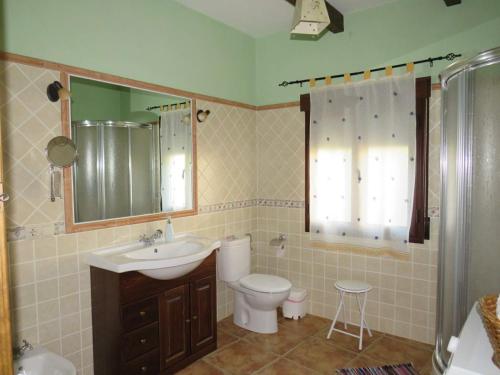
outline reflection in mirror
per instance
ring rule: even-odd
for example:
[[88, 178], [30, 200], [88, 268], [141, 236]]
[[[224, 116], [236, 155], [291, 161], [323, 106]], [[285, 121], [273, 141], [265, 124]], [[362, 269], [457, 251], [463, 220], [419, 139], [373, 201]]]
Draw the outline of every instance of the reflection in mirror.
[[193, 209], [193, 137], [191, 111], [191, 103], [189, 99], [103, 82], [70, 76], [71, 95], [71, 134], [78, 151], [78, 159], [73, 167], [74, 221], [78, 223], [164, 212], [175, 212]]

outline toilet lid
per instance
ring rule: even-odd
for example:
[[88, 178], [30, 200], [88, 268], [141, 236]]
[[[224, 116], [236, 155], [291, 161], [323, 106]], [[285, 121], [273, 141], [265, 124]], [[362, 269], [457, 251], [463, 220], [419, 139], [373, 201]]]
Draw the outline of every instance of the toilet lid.
[[258, 292], [277, 293], [286, 291], [290, 289], [292, 285], [287, 279], [278, 276], [262, 274], [250, 274], [240, 279], [240, 284], [244, 287]]

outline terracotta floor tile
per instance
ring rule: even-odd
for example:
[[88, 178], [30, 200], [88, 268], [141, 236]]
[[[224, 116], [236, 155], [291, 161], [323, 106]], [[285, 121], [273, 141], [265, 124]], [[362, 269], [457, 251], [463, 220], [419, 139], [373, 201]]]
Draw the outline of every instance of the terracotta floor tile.
[[211, 364], [221, 369], [231, 373], [241, 375], [250, 374], [260, 369], [279, 357], [276, 355], [265, 351], [257, 346], [244, 341], [238, 341], [237, 343], [231, 344], [212, 354], [206, 357], [205, 360]]
[[233, 316], [231, 315], [218, 323], [218, 328], [234, 336], [241, 337], [243, 337], [250, 333], [250, 331], [245, 329], [238, 326], [233, 323]]
[[333, 345], [326, 344], [317, 338], [309, 338], [291, 352], [285, 357], [301, 365], [324, 374], [333, 374], [335, 369], [344, 368], [346, 364], [355, 358], [356, 354], [342, 349]]
[[217, 348], [219, 349], [225, 346], [238, 340], [238, 337], [232, 335], [223, 330], [219, 329], [217, 331]]
[[415, 347], [432, 352], [433, 352], [434, 348], [434, 346], [429, 344], [424, 343], [401, 337], [392, 335], [390, 334], [386, 334], [387, 337], [400, 341], [407, 343], [412, 346]]
[[178, 375], [223, 375], [224, 373], [220, 370], [211, 365], [203, 360], [199, 360], [182, 370], [176, 373]]
[[[365, 331], [363, 348], [362, 352], [357, 351], [358, 339], [335, 332], [329, 340], [325, 339], [332, 320], [309, 315], [297, 321], [279, 317], [279, 331], [275, 334], [258, 334], [234, 325], [232, 315], [218, 323], [218, 350], [212, 353], [180, 372], [183, 375], [221, 375], [272, 374], [295, 375], [334, 374], [336, 369], [343, 368], [376, 367], [391, 364], [412, 363], [421, 375], [431, 375], [432, 346], [383, 333], [372, 331], [373, 337], [369, 337]], [[349, 324], [348, 331], [357, 334], [360, 328]], [[337, 327], [343, 328], [342, 323], [337, 323]]]
[[418, 371], [426, 370], [431, 362], [432, 355], [432, 351], [422, 348], [415, 342], [404, 341], [392, 338], [393, 337], [384, 336], [378, 340], [364, 352], [365, 355], [384, 362], [388, 364], [395, 364], [412, 362], [415, 367]]
[[[359, 343], [359, 339], [353, 337], [348, 335], [333, 331], [329, 340], [326, 337], [330, 328], [328, 327], [319, 332], [315, 335], [326, 343], [338, 346], [356, 353], [359, 353], [358, 347]], [[362, 351], [365, 351], [377, 340], [384, 335], [379, 332], [372, 330], [372, 337], [369, 336], [367, 330], [364, 330], [363, 341], [363, 346]], [[359, 327], [352, 325], [348, 325], [347, 331], [354, 334], [359, 335]], [[336, 329], [344, 329], [343, 324], [336, 323]]]
[[284, 319], [279, 322], [279, 327], [285, 327], [290, 330], [300, 335], [305, 336], [310, 336], [315, 334], [321, 330], [328, 326], [331, 321], [327, 319], [311, 315], [307, 315], [307, 316], [301, 319], [296, 320], [290, 319]]
[[318, 374], [317, 372], [307, 368], [300, 366], [296, 363], [285, 359], [281, 359], [275, 362], [270, 366], [261, 370], [256, 374], [263, 375], [314, 375]]
[[256, 345], [266, 351], [273, 352], [277, 354], [282, 355], [289, 351], [303, 341], [304, 336], [296, 333], [294, 329], [289, 329], [286, 325], [284, 326], [280, 326], [278, 332], [274, 334], [259, 334], [253, 332], [245, 336], [244, 340]]

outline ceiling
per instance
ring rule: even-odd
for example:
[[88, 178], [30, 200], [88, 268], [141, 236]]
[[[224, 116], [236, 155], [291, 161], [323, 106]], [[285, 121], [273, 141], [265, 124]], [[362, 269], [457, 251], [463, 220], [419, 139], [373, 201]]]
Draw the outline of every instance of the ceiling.
[[[179, 3], [196, 11], [204, 14], [214, 19], [237, 29], [253, 37], [260, 37], [283, 31], [288, 31], [292, 22], [293, 12], [293, 7], [284, 0], [174, 0]], [[330, 3], [342, 13], [346, 14], [379, 6], [388, 3], [393, 2], [398, 0], [326, 0]]]

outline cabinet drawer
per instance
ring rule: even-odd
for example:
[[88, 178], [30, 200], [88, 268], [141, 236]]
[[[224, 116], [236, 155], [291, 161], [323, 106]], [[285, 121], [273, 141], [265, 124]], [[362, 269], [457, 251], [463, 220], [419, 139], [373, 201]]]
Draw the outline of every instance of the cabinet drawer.
[[158, 324], [156, 323], [151, 325], [144, 327], [123, 335], [122, 338], [122, 351], [123, 359], [127, 361], [158, 347], [159, 341], [159, 335]]
[[158, 310], [157, 299], [153, 298], [134, 304], [126, 306], [122, 308], [122, 325], [124, 330], [127, 331], [152, 323], [158, 320]]
[[122, 366], [121, 374], [128, 375], [157, 375], [160, 371], [159, 352], [160, 351], [156, 350], [146, 354], [132, 361], [128, 362]]

